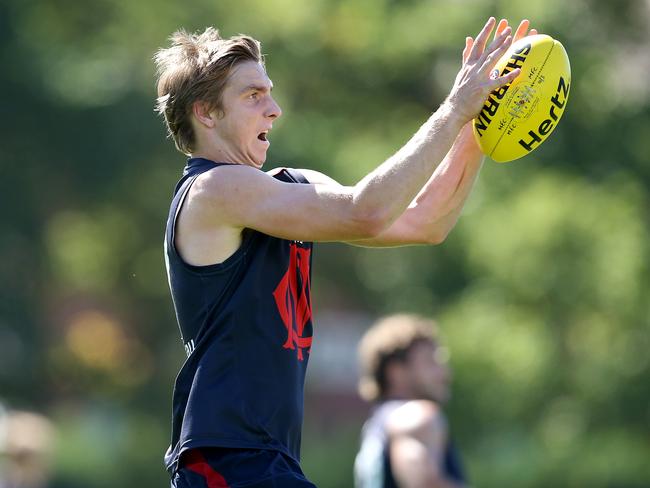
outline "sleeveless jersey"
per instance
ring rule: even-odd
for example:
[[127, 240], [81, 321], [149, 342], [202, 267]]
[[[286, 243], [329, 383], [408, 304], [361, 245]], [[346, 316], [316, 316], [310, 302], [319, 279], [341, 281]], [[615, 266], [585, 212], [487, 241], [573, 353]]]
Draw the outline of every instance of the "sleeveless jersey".
[[[400, 400], [392, 400], [379, 404], [373, 411], [371, 416], [365, 423], [362, 430], [361, 446], [355, 460], [354, 468], [355, 488], [399, 488], [392, 474], [387, 429], [387, 421], [392, 413], [407, 402]], [[463, 471], [458, 452], [450, 441], [447, 446], [444, 454], [443, 465], [445, 476], [449, 479], [459, 483], [465, 482]]]
[[[165, 234], [165, 255], [170, 289], [183, 343], [188, 356], [176, 379], [173, 396], [172, 440], [165, 456], [165, 465], [172, 474], [176, 470], [180, 454], [188, 449], [207, 446], [278, 450], [299, 462], [299, 456], [303, 411], [303, 387], [312, 337], [310, 286], [312, 244], [276, 238], [250, 229], [244, 230], [240, 248], [222, 263], [205, 266], [191, 266], [180, 257], [174, 244], [176, 220], [190, 186], [200, 174], [224, 164], [200, 158], [190, 158], [174, 191]], [[282, 170], [275, 178], [290, 183], [308, 183], [296, 170]]]

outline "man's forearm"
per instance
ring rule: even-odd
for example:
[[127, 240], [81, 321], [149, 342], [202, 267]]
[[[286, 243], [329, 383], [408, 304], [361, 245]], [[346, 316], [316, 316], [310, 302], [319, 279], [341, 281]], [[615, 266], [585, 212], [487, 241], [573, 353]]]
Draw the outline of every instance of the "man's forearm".
[[490, 92], [512, 81], [521, 71], [517, 69], [503, 76], [490, 77], [490, 73], [499, 58], [511, 43], [511, 27], [505, 27], [488, 46], [487, 41], [495, 25], [495, 19], [491, 17], [473, 42], [467, 43], [463, 54], [463, 63], [447, 99], [411, 139], [408, 143], [384, 163], [360, 181], [354, 188], [350, 203], [357, 219], [372, 223], [373, 233], [379, 234], [390, 227], [404, 212], [419, 192], [432, 176], [434, 171], [451, 148], [463, 126], [478, 113]]
[[425, 186], [409, 206], [388, 229], [374, 238], [352, 241], [357, 245], [375, 247], [382, 247], [412, 244], [437, 244], [443, 241], [455, 224], [470, 193], [482, 165], [483, 156], [473, 138], [471, 128], [468, 123], [463, 129], [449, 152]]
[[452, 160], [451, 165], [462, 162], [464, 169], [456, 190], [452, 195], [447, 205], [447, 211], [442, 213], [442, 217], [439, 220], [439, 224], [445, 228], [447, 233], [452, 229], [461, 213], [477, 179], [484, 160], [484, 156], [473, 138], [474, 137], [468, 124], [465, 133], [461, 135], [464, 139], [461, 143], [458, 151], [449, 155]]
[[450, 151], [422, 191], [416, 198], [412, 210], [418, 212], [419, 216], [417, 220], [422, 227], [423, 232], [429, 235], [446, 235], [454, 226], [474, 185], [481, 168], [484, 157], [473, 138], [471, 126], [469, 122], [462, 130]]
[[390, 158], [361, 180], [355, 187], [355, 204], [365, 209], [370, 214], [379, 214], [387, 226], [399, 217], [430, 178], [452, 146], [464, 124], [462, 120], [448, 103], [444, 103], [405, 145]]

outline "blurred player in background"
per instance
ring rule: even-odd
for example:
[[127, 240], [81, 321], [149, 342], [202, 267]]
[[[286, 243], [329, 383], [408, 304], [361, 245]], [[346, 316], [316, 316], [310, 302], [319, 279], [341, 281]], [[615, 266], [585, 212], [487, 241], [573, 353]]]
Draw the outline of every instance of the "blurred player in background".
[[439, 344], [436, 327], [433, 321], [414, 315], [395, 315], [381, 319], [364, 334], [359, 346], [361, 377], [358, 390], [364, 399], [374, 404], [371, 416], [364, 424], [360, 450], [355, 461], [355, 488], [460, 488], [465, 486], [465, 479], [458, 452], [451, 443], [449, 429], [443, 409], [450, 396], [451, 374], [446, 362], [448, 354]]
[[50, 486], [51, 464], [52, 464], [54, 436], [55, 432], [52, 423], [45, 417], [37, 413], [22, 411], [0, 410], [0, 488], [46, 488]]
[[466, 37], [462, 66], [446, 99], [406, 144], [354, 186], [344, 186], [316, 171], [281, 168], [263, 173], [272, 125], [283, 113], [271, 94], [273, 85], [266, 72], [259, 42], [245, 35], [223, 40], [214, 27], [193, 35], [180, 30], [172, 36], [172, 45], [157, 52], [158, 88], [157, 110], [164, 116], [167, 128], [178, 149], [189, 157], [173, 197], [166, 229], [165, 254], [170, 287], [187, 359], [177, 377], [173, 397], [172, 441], [165, 458], [175, 488], [218, 486], [277, 487], [313, 487], [301, 471], [299, 458], [305, 372], [312, 341], [310, 285], [312, 241], [339, 241], [368, 246], [440, 243], [454, 226], [481, 167], [482, 155], [472, 135], [471, 123], [491, 91], [512, 81], [520, 70], [495, 78], [489, 76], [496, 62], [512, 43], [511, 30], [503, 20], [493, 41], [488, 41], [497, 23], [491, 18], [476, 38]]

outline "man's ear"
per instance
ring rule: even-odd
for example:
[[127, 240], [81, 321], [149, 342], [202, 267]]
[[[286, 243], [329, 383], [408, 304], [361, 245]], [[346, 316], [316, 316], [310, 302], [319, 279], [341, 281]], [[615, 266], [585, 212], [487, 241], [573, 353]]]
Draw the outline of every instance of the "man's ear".
[[216, 111], [213, 110], [207, 102], [199, 101], [195, 101], [192, 106], [193, 114], [197, 121], [199, 123], [208, 128], [214, 128], [216, 123]]

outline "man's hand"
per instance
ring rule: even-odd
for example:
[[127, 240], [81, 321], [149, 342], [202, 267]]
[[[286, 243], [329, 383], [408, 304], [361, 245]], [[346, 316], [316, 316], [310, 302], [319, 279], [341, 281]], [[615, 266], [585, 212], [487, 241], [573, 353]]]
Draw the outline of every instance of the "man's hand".
[[486, 47], [487, 41], [497, 21], [491, 16], [475, 40], [470, 37], [466, 38], [466, 44], [463, 54], [463, 64], [457, 76], [447, 101], [464, 122], [468, 122], [479, 113], [490, 92], [509, 83], [519, 75], [521, 69], [516, 69], [503, 76], [491, 78], [490, 74], [496, 63], [512, 44], [511, 29], [504, 21], [500, 22], [501, 31], [497, 30], [494, 40]]
[[[462, 141], [464, 145], [469, 145], [474, 147], [477, 154], [482, 153], [472, 133], [471, 121], [466, 124], [461, 131], [456, 141]], [[516, 30], [512, 40], [513, 43], [524, 37], [530, 36], [538, 34], [538, 32], [535, 28], [529, 30], [530, 24], [529, 20], [525, 19], [520, 22], [520, 23]], [[463, 50], [462, 57], [462, 65], [464, 66], [467, 61], [472, 48], [474, 44], [474, 39], [471, 37], [467, 37], [465, 49]], [[509, 25], [507, 19], [501, 19], [496, 27], [494, 39], [495, 40], [502, 34]]]

